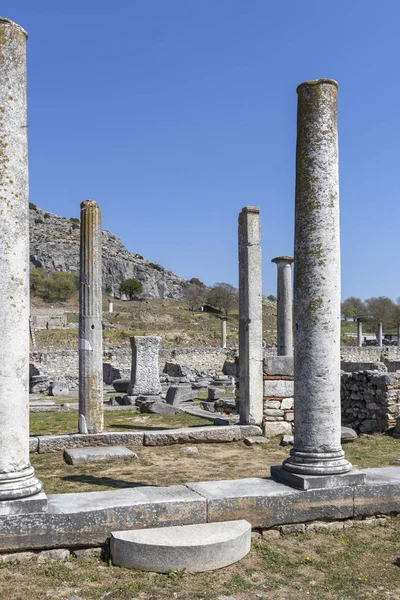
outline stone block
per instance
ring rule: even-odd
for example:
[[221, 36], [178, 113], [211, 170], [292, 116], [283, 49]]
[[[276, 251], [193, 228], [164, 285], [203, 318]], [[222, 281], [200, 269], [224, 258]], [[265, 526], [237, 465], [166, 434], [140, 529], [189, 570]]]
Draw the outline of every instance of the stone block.
[[292, 410], [294, 407], [294, 398], [283, 398], [281, 404], [281, 409], [284, 410]]
[[275, 409], [265, 409], [264, 412], [265, 415], [273, 417], [284, 417], [284, 412], [283, 410]]
[[228, 398], [222, 398], [218, 400], [217, 400], [214, 405], [216, 410], [223, 413], [230, 414], [236, 413], [236, 401], [233, 397], [232, 399]]
[[272, 401], [272, 400], [270, 401], [265, 401], [264, 404], [264, 411], [268, 409], [280, 409], [281, 407], [281, 402], [280, 400], [276, 400]]
[[164, 373], [171, 377], [182, 378], [180, 377], [185, 377], [191, 374], [191, 370], [188, 368], [178, 363], [173, 362], [169, 362], [167, 361], [164, 366], [163, 373]]
[[364, 485], [366, 478], [365, 473], [353, 469], [347, 473], [336, 475], [321, 475], [319, 476], [299, 474], [288, 471], [280, 466], [271, 466], [271, 475], [275, 480], [287, 485], [304, 490], [323, 489], [342, 488], [346, 486], [351, 486]]
[[120, 393], [127, 394], [130, 382], [130, 380], [128, 379], [117, 379], [112, 382], [112, 384], [116, 392]]
[[212, 401], [213, 400], [218, 400], [220, 397], [221, 392], [220, 389], [213, 387], [209, 387], [208, 390], [208, 400]]
[[101, 462], [109, 460], [124, 459], [137, 459], [137, 455], [127, 448], [119, 446], [112, 446], [108, 447], [97, 447], [75, 448], [64, 450], [64, 458], [65, 462], [71, 465], [78, 465], [96, 462]]
[[294, 381], [286, 380], [265, 380], [263, 389], [264, 391], [264, 397], [283, 398], [287, 397], [291, 398], [294, 394]]
[[178, 405], [184, 402], [191, 401], [197, 397], [197, 393], [192, 389], [191, 385], [179, 385], [177, 386], [170, 386], [167, 393], [166, 398], [167, 404], [174, 405]]
[[48, 498], [44, 492], [37, 493], [39, 494], [24, 498], [19, 498], [12, 500], [2, 500], [0, 503], [0, 517], [6, 516], [8, 517], [14, 515], [22, 515], [26, 514], [31, 515], [45, 513], [48, 508]]
[[49, 395], [52, 396], [59, 396], [68, 395], [69, 391], [69, 388], [67, 382], [63, 381], [54, 381], [50, 383], [49, 391]]
[[343, 443], [353, 441], [358, 438], [357, 434], [352, 428], [343, 426], [341, 428], [341, 442]]
[[244, 444], [251, 447], [251, 446], [260, 445], [267, 445], [271, 442], [268, 439], [262, 436], [258, 436], [256, 437], [245, 437], [243, 440]]
[[307, 521], [348, 519], [353, 516], [353, 488], [349, 486], [332, 489], [322, 489], [305, 491], [291, 488], [268, 478], [250, 478], [246, 479], [190, 483], [186, 486], [195, 491], [207, 500], [209, 522], [239, 519], [245, 519], [250, 521], [253, 528], [267, 528], [284, 524], [303, 523]]
[[284, 446], [293, 445], [294, 443], [294, 436], [292, 435], [283, 435], [280, 446]]
[[39, 448], [39, 439], [36, 437], [30, 437], [29, 440], [29, 451], [32, 452], [38, 452]]
[[360, 518], [380, 514], [384, 514], [399, 513], [400, 491], [400, 467], [393, 467], [373, 468], [362, 470], [366, 475], [366, 481], [364, 485], [354, 488], [354, 518]]
[[208, 523], [175, 527], [165, 527], [132, 531], [124, 531], [112, 532], [111, 537], [110, 550], [113, 563], [118, 566], [152, 572], [165, 573], [172, 571], [183, 571], [191, 573], [215, 570], [229, 565], [241, 559], [250, 551], [251, 539], [251, 524], [244, 520], [238, 520], [221, 523]]
[[290, 422], [294, 422], [294, 411], [285, 411], [284, 417], [285, 421]]
[[201, 401], [200, 404], [201, 408], [209, 412], [215, 413], [215, 409], [214, 402], [210, 401]]
[[264, 373], [271, 375], [294, 376], [294, 364], [292, 356], [276, 356], [272, 357], [265, 357], [263, 363]]
[[216, 443], [219, 442], [228, 442], [240, 440], [242, 436], [240, 427], [236, 426], [226, 426], [216, 427], [207, 426], [203, 427], [199, 427], [154, 431], [149, 431], [144, 433], [144, 446], [160, 446], [178, 444], [210, 442]]
[[62, 549], [60, 548], [58, 549], [45, 550], [39, 553], [37, 557], [38, 563], [41, 563], [49, 561], [63, 561], [67, 560], [70, 556], [70, 551], [67, 549]]
[[55, 452], [70, 448], [80, 448], [90, 446], [111, 446], [115, 445], [138, 446], [143, 445], [144, 432], [104, 432], [99, 434], [82, 434], [60, 435], [38, 436], [39, 445], [38, 452], [40, 453]]
[[283, 422], [265, 422], [263, 427], [264, 431], [264, 436], [267, 438], [271, 438], [279, 435], [286, 434], [292, 434], [292, 427], [290, 423], [282, 421]]
[[161, 385], [159, 377], [158, 357], [161, 340], [160, 336], [134, 336], [130, 338], [132, 353], [131, 377], [127, 395], [156, 395], [161, 394]]
[[97, 559], [101, 557], [103, 551], [103, 547], [92, 547], [94, 548], [89, 548], [77, 549], [73, 550], [72, 553], [78, 561], [94, 559]]

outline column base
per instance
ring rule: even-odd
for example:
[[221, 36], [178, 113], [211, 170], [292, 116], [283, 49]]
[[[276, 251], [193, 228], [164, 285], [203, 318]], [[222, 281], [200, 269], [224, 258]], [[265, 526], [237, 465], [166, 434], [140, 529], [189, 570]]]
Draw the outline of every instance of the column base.
[[33, 496], [11, 500], [0, 501], [0, 516], [8, 516], [26, 514], [43, 513], [47, 512], [48, 506], [48, 501], [47, 496], [43, 491]]
[[300, 489], [306, 490], [319, 489], [323, 488], [328, 489], [339, 487], [362, 485], [366, 482], [366, 474], [353, 469], [345, 473], [337, 474], [314, 475], [295, 473], [287, 470], [282, 466], [271, 466], [271, 477], [275, 480], [286, 485]]
[[0, 504], [4, 501], [12, 501], [31, 497], [37, 495], [42, 491], [43, 485], [41, 481], [35, 477], [34, 470], [31, 466], [21, 471], [4, 473], [0, 473]]

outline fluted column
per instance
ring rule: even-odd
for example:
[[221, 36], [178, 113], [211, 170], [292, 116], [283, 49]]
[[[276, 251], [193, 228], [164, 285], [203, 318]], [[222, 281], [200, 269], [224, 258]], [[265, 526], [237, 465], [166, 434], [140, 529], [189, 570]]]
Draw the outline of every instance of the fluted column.
[[[26, 32], [18, 25], [7, 19], [0, 17], [0, 477], [0, 501], [13, 500], [36, 495], [42, 490], [42, 483], [34, 476], [29, 457], [29, 345], [30, 341], [29, 322], [29, 244], [27, 110], [26, 71]], [[0, 503], [0, 515], [5, 505]]]
[[102, 339], [102, 252], [101, 210], [94, 200], [87, 200], [81, 203], [80, 261], [80, 303], [79, 326], [79, 418], [78, 427], [80, 433], [100, 433], [103, 429], [103, 362]]
[[293, 257], [285, 256], [281, 256], [271, 260], [277, 265], [277, 350], [278, 356], [293, 356], [293, 313], [292, 290], [292, 272], [291, 265], [293, 262]]

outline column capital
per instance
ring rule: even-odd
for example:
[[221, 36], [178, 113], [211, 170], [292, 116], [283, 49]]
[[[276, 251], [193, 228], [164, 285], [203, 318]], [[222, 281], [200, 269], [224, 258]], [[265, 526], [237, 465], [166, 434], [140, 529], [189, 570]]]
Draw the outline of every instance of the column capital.
[[294, 258], [291, 256], [281, 256], [271, 259], [271, 262], [276, 264], [279, 266], [280, 263], [288, 264], [292, 264], [294, 262]]

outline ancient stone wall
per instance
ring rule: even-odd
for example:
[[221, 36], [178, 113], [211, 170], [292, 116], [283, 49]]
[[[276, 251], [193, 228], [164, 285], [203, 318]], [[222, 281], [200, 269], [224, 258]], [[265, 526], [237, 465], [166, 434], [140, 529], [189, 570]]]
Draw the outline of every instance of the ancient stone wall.
[[342, 373], [341, 386], [342, 424], [352, 427], [359, 433], [369, 433], [386, 431], [396, 426], [396, 419], [400, 414], [400, 375], [395, 373], [382, 373], [366, 370], [352, 373]]

